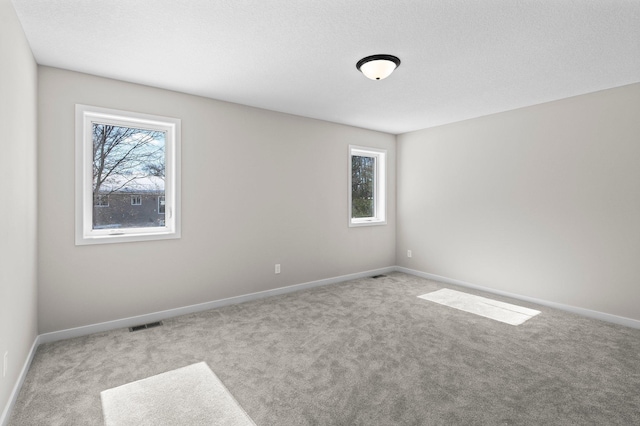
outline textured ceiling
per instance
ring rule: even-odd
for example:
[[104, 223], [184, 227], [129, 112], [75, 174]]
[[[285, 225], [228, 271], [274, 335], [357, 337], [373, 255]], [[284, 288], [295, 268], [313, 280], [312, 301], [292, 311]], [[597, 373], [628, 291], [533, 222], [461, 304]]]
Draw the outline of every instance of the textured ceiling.
[[[396, 134], [623, 85], [640, 81], [640, 0], [307, 0], [13, 0], [37, 63], [82, 72]], [[403, 64], [385, 81], [371, 81], [356, 71], [355, 64], [362, 57], [379, 53], [392, 54], [401, 58]]]

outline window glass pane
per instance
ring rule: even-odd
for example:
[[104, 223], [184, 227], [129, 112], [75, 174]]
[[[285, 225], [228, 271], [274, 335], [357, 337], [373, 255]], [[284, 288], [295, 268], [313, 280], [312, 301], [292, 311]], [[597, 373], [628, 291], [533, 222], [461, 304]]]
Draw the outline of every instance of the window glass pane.
[[375, 157], [360, 156], [352, 155], [351, 159], [352, 163], [352, 218], [375, 217], [375, 202], [374, 198], [375, 190]]
[[93, 229], [110, 229], [164, 226], [164, 211], [160, 214], [157, 203], [151, 201], [165, 196], [165, 140], [166, 136], [164, 131], [142, 129], [103, 124], [93, 123], [92, 129], [93, 141], [93, 194], [94, 198], [93, 219]]

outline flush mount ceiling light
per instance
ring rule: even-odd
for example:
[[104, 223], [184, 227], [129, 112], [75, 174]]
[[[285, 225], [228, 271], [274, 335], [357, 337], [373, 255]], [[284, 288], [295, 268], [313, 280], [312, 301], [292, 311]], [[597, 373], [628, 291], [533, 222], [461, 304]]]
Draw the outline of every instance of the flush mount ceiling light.
[[369, 56], [358, 61], [356, 65], [357, 69], [363, 73], [368, 78], [374, 80], [381, 80], [389, 76], [401, 63], [400, 59], [393, 55], [381, 54]]

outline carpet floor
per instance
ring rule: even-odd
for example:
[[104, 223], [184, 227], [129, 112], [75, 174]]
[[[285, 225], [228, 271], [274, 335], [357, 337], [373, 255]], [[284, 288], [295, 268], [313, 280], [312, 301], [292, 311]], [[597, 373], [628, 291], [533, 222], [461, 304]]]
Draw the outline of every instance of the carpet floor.
[[[205, 361], [257, 425], [617, 425], [640, 424], [640, 330], [623, 327], [516, 300], [449, 285], [401, 273], [392, 273], [385, 277], [361, 279], [169, 319], [160, 327], [134, 332], [122, 329], [41, 345], [37, 351], [10, 419], [10, 425], [102, 425], [101, 391], [195, 363]], [[417, 298], [440, 288], [449, 288], [535, 309], [542, 312], [517, 327]]]

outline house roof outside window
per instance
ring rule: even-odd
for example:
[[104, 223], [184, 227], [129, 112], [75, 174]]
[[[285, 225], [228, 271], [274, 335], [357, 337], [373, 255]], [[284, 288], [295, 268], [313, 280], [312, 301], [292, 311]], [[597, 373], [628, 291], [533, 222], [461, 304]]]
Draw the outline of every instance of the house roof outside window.
[[124, 193], [164, 193], [165, 189], [165, 182], [162, 177], [154, 176], [147, 176], [141, 177], [117, 175], [109, 178], [101, 185], [99, 193], [101, 194]]

